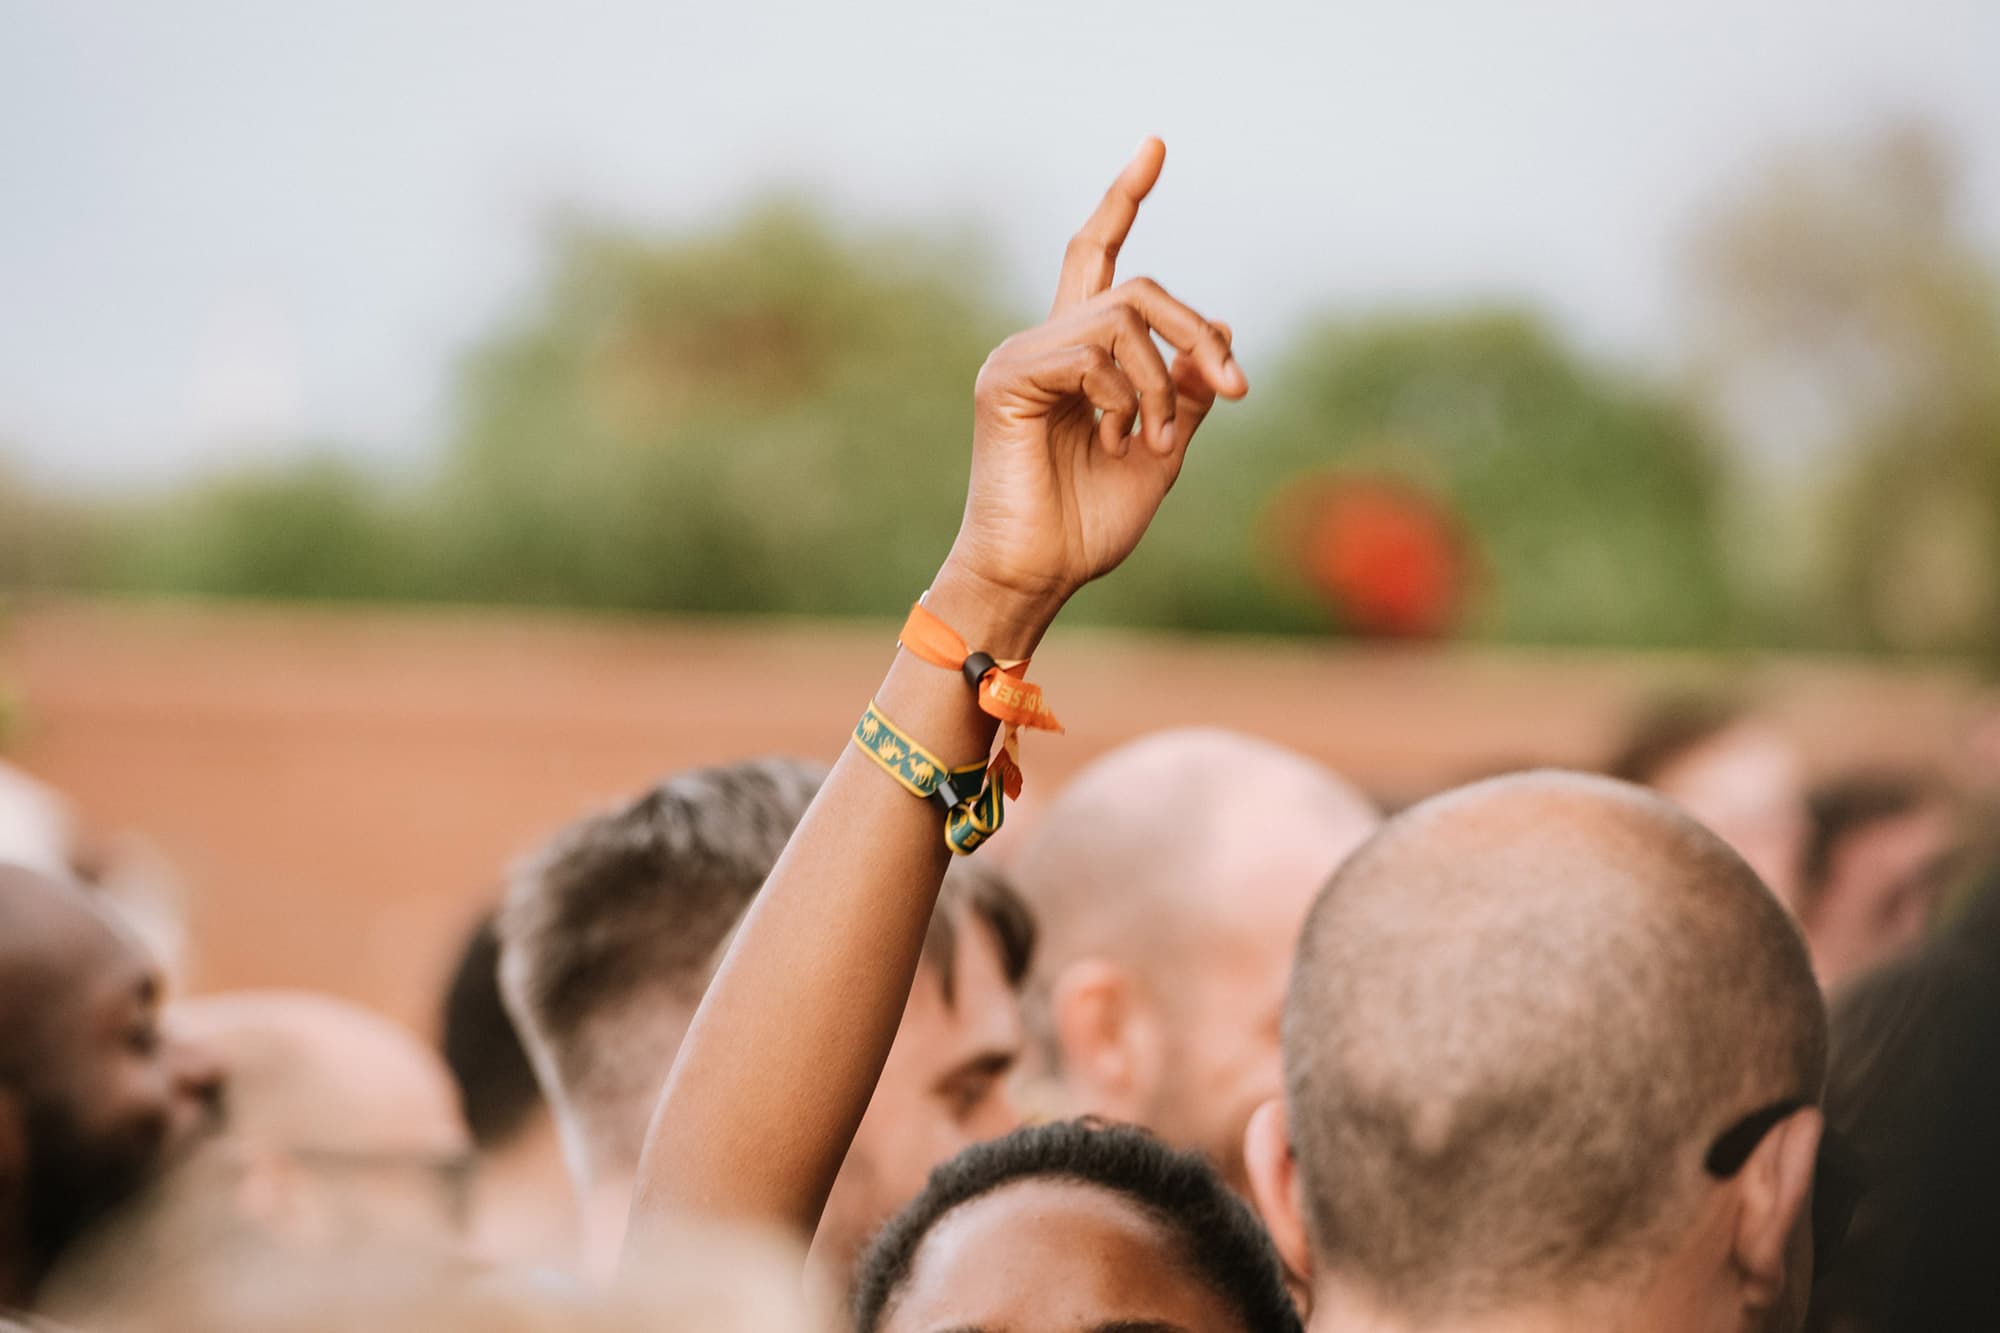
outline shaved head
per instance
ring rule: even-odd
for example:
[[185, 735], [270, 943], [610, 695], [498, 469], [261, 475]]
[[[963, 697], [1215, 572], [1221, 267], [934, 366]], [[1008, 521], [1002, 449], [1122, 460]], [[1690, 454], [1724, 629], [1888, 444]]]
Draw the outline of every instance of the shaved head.
[[1241, 1141], [1250, 1111], [1279, 1087], [1277, 1027], [1291, 955], [1311, 900], [1334, 868], [1379, 825], [1380, 816], [1366, 798], [1321, 765], [1264, 739], [1203, 727], [1155, 733], [1115, 750], [1086, 768], [1053, 802], [1012, 868], [1043, 929], [1028, 993], [1029, 1013], [1046, 1067], [1062, 1080], [1069, 1111], [1143, 1123], [1179, 1147], [1204, 1151], [1242, 1188]]
[[469, 1145], [454, 1085], [440, 1057], [411, 1033], [378, 1014], [338, 998], [302, 991], [271, 990], [227, 993], [180, 1001], [171, 1010], [178, 1031], [202, 1041], [231, 1071], [226, 1124], [231, 1133], [290, 1149], [379, 1158], [446, 1159], [465, 1153]]
[[1818, 1099], [1824, 1074], [1826, 1018], [1801, 939], [1781, 905], [1731, 849], [1671, 805], [1631, 785], [1579, 775], [1544, 773], [1497, 778], [1436, 797], [1401, 815], [1343, 865], [1314, 906], [1302, 939], [1284, 1019], [1285, 1091], [1314, 1263], [1382, 1307], [1423, 1318], [1471, 1317], [1636, 1281], [1691, 1223], [1707, 1145], [1737, 1118], [1782, 1098]]
[[174, 1032], [199, 1043], [229, 1069], [218, 1134], [83, 1241], [54, 1273], [45, 1294], [48, 1311], [76, 1328], [156, 1328], [160, 1310], [202, 1310], [282, 1290], [295, 1307], [299, 1286], [310, 1274], [367, 1272], [369, 1289], [378, 1295], [412, 1281], [437, 1279], [438, 1265], [459, 1246], [469, 1143], [450, 1078], [440, 1058], [407, 1030], [349, 1001], [303, 991], [255, 990], [177, 1000], [168, 1014]]
[[1053, 802], [1014, 867], [1045, 931], [1044, 964], [1056, 965], [1083, 952], [1152, 953], [1154, 944], [1223, 917], [1254, 913], [1272, 896], [1250, 878], [1275, 862], [1318, 864], [1312, 888], [1380, 823], [1379, 814], [1364, 796], [1319, 763], [1256, 737], [1214, 728], [1185, 728], [1155, 733], [1118, 748], [1085, 768]]

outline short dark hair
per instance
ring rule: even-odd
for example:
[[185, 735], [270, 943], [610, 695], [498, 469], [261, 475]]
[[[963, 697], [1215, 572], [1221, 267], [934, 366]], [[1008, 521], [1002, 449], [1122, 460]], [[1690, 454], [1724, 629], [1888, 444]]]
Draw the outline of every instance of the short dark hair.
[[997, 949], [1003, 975], [1010, 988], [1018, 990], [1028, 973], [1038, 936], [1038, 926], [1030, 908], [1010, 881], [985, 863], [956, 857], [948, 867], [939, 907], [929, 924], [922, 957], [936, 972], [947, 1004], [956, 1002], [956, 964], [959, 921], [968, 920], [986, 927]]
[[1300, 1326], [1277, 1253], [1261, 1223], [1206, 1159], [1194, 1153], [1176, 1151], [1140, 1129], [1080, 1119], [1030, 1127], [965, 1150], [933, 1171], [924, 1189], [878, 1233], [861, 1258], [854, 1279], [850, 1306], [855, 1333], [875, 1333], [907, 1282], [923, 1242], [940, 1221], [961, 1206], [1011, 1184], [1031, 1180], [1061, 1180], [1099, 1188], [1132, 1203], [1169, 1234], [1179, 1259], [1241, 1315], [1244, 1327], [1257, 1333], [1284, 1333]]
[[502, 993], [564, 1134], [573, 1164], [588, 1171], [637, 1163], [650, 1110], [723, 945], [781, 851], [823, 779], [824, 769], [795, 760], [766, 759], [685, 771], [615, 808], [573, 822], [516, 869], [499, 919]]
[[498, 975], [500, 951], [494, 911], [482, 914], [466, 939], [443, 996], [440, 1019], [440, 1051], [460, 1093], [463, 1114], [476, 1146], [483, 1151], [494, 1149], [516, 1133], [545, 1102], [518, 1033], [501, 997]]
[[[826, 775], [824, 767], [795, 759], [767, 758], [685, 771], [624, 805], [570, 825], [517, 871], [499, 919], [502, 992], [538, 1075], [575, 1151], [606, 1161], [636, 1162], [651, 1111], [688, 1019], [706, 989], [726, 943], [771, 871]], [[1018, 986], [1029, 964], [1035, 937], [1032, 914], [999, 873], [969, 857], [952, 859], [922, 954], [953, 1001], [958, 931], [969, 918], [991, 930], [1008, 983]], [[606, 1021], [618, 1026], [615, 1041], [600, 1032]]]

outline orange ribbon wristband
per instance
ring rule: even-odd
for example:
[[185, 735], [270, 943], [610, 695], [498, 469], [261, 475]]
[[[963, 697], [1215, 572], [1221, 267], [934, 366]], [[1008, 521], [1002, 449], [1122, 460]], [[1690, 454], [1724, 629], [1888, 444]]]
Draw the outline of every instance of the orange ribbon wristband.
[[1022, 786], [1018, 731], [1023, 727], [1062, 733], [1062, 726], [1048, 708], [1040, 687], [1023, 679], [1030, 659], [1001, 661], [969, 648], [961, 636], [920, 602], [914, 605], [898, 637], [901, 645], [923, 661], [941, 668], [961, 672], [974, 687], [979, 708], [1004, 724], [988, 774], [999, 777], [1009, 799], [1018, 798]]

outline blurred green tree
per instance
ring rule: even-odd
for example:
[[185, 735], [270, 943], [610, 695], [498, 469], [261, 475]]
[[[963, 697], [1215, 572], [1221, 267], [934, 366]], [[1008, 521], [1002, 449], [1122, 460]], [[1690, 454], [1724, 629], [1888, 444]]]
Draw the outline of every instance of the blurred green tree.
[[527, 324], [496, 339], [475, 355], [465, 380], [463, 423], [436, 488], [439, 590], [477, 597], [660, 609], [893, 613], [923, 587], [955, 529], [963, 488], [970, 383], [1007, 322], [986, 299], [983, 267], [976, 253], [899, 237], [845, 238], [808, 209], [780, 201], [710, 234], [662, 242], [584, 226], [564, 234], [547, 297]]
[[[531, 310], [475, 351], [463, 375], [458, 426], [432, 478], [398, 490], [330, 461], [227, 476], [122, 514], [104, 580], [129, 589], [286, 597], [414, 597], [677, 611], [895, 614], [924, 583], [954, 531], [963, 494], [970, 387], [986, 351], [1012, 327], [976, 249], [885, 234], [852, 235], [795, 202], [775, 201], [708, 232], [661, 239], [579, 224], [557, 235], [550, 278]], [[1259, 378], [1250, 403], [1218, 412], [1189, 459], [1186, 478], [1128, 571], [1078, 599], [1080, 619], [1198, 629], [1324, 633], [1331, 623], [1284, 528], [1285, 495], [1329, 471], [1400, 480], [1442, 504], [1477, 562], [1474, 634], [1557, 643], [1712, 644], [1736, 631], [1713, 518], [1724, 475], [1708, 442], [1671, 395], [1580, 359], [1530, 313], [1494, 310], [1318, 322]]]
[[349, 464], [318, 456], [299, 464], [225, 473], [161, 500], [126, 508], [104, 526], [117, 532], [99, 562], [101, 581], [121, 590], [283, 598], [383, 598], [407, 595], [414, 587], [418, 518], [398, 505], [380, 483]]
[[1725, 478], [1712, 445], [1669, 395], [1579, 361], [1531, 313], [1497, 310], [1324, 322], [1308, 332], [1274, 373], [1265, 373], [1242, 412], [1222, 415], [1188, 461], [1184, 486], [1155, 523], [1161, 531], [1102, 597], [1108, 615], [1197, 627], [1303, 629], [1325, 621], [1306, 590], [1274, 500], [1285, 480], [1336, 471], [1407, 479], [1456, 511], [1482, 575], [1473, 632], [1497, 638], [1546, 643], [1713, 644], [1733, 634], [1731, 598], [1716, 539], [1715, 506]]

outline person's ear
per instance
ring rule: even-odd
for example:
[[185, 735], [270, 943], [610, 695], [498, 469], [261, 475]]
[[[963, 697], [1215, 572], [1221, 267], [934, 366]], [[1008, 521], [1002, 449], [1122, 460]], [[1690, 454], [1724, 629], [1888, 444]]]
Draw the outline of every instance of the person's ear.
[[1060, 1054], [1062, 1080], [1083, 1113], [1142, 1124], [1162, 1076], [1163, 1036], [1158, 1019], [1130, 973], [1118, 964], [1101, 958], [1084, 958], [1071, 964], [1056, 978], [1050, 992], [1050, 1020]]
[[1792, 1272], [1792, 1256], [1798, 1252], [1798, 1238], [1805, 1225], [1824, 1121], [1819, 1109], [1808, 1107], [1778, 1123], [1756, 1148], [1735, 1180], [1739, 1203], [1732, 1254], [1747, 1304], [1754, 1309], [1767, 1309], [1786, 1297], [1788, 1284], [1798, 1276]]
[[1301, 1209], [1296, 1161], [1289, 1134], [1288, 1114], [1282, 1100], [1275, 1097], [1262, 1103], [1252, 1115], [1245, 1130], [1244, 1158], [1254, 1203], [1289, 1274], [1302, 1289], [1310, 1290], [1312, 1279], [1311, 1253]]

